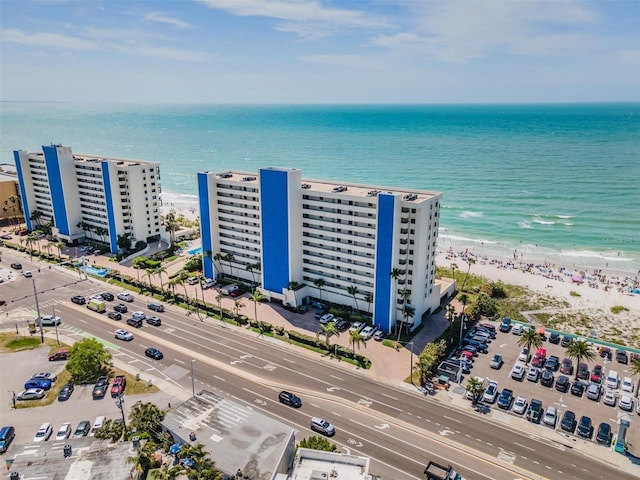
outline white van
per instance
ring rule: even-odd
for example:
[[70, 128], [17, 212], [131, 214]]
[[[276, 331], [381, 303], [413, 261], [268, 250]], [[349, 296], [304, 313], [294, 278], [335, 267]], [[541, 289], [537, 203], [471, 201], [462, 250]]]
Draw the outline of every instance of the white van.
[[216, 280], [210, 278], [206, 278], [202, 280], [202, 288], [205, 289], [210, 288], [216, 285]]
[[606, 379], [605, 384], [608, 389], [617, 389], [618, 387], [619, 381], [619, 377], [618, 372], [614, 370], [610, 370], [607, 375]]
[[101, 428], [104, 424], [106, 417], [104, 416], [98, 416], [94, 421], [93, 425], [89, 433], [90, 436], [94, 436], [96, 431]]

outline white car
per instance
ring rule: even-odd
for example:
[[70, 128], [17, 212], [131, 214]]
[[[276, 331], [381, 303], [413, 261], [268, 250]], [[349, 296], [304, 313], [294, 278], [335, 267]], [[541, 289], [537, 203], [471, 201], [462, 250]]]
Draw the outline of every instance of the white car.
[[35, 442], [41, 442], [46, 441], [51, 437], [52, 433], [52, 427], [50, 423], [43, 423], [36, 433], [33, 440]]
[[522, 380], [525, 374], [525, 368], [522, 364], [516, 363], [518, 364], [515, 364], [511, 371], [511, 378], [515, 380]]
[[526, 363], [529, 357], [529, 349], [525, 347], [525, 348], [522, 349], [519, 355], [518, 360]]
[[330, 313], [325, 313], [327, 314], [322, 315], [320, 319], [320, 323], [323, 324], [327, 324], [330, 322], [334, 320], [334, 315]]
[[364, 324], [360, 322], [354, 322], [350, 328], [349, 327], [349, 331], [355, 332], [356, 331], [360, 332], [359, 331], [364, 327]]
[[68, 438], [71, 432], [71, 424], [68, 422], [62, 424], [56, 434], [55, 439], [58, 440], [63, 440]]
[[146, 318], [146, 314], [142, 311], [134, 311], [132, 314], [133, 318], [139, 320], [145, 320]]
[[129, 293], [122, 292], [117, 295], [117, 298], [122, 301], [131, 302], [134, 300], [133, 296]]
[[621, 410], [630, 411], [633, 409], [633, 398], [628, 394], [624, 394], [620, 396], [619, 403], [619, 407]]
[[367, 340], [373, 337], [374, 334], [376, 330], [376, 328], [372, 326], [366, 326], [365, 328], [361, 330], [361, 334], [363, 338], [363, 339]]
[[536, 367], [531, 366], [528, 371], [527, 374], [527, 380], [533, 382], [537, 382], [539, 378], [540, 374], [540, 369]]
[[525, 413], [526, 409], [527, 409], [528, 403], [526, 398], [521, 396], [518, 396], [515, 401], [513, 405], [512, 410], [514, 413], [519, 414], [521, 415]]
[[487, 387], [483, 395], [482, 400], [489, 403], [494, 403], [497, 397], [498, 391], [498, 384], [497, 382], [492, 380]]
[[603, 403], [606, 405], [615, 407], [616, 401], [617, 400], [615, 391], [608, 389], [607, 389], [603, 397]]
[[23, 276], [27, 278], [31, 278], [32, 276], [32, 272], [27, 270], [22, 273]]
[[549, 406], [545, 411], [543, 417], [543, 423], [550, 426], [555, 427], [557, 420], [557, 411], [555, 407], [551, 406]]
[[41, 317], [40, 321], [37, 321], [37, 325], [39, 326], [41, 322], [42, 326], [57, 326], [61, 324], [61, 320], [60, 317], [51, 315], [45, 315]]
[[630, 377], [624, 377], [621, 384], [621, 387], [624, 392], [633, 393], [634, 389], [634, 383], [632, 378]]
[[35, 400], [44, 398], [46, 392], [42, 389], [36, 388], [25, 390], [20, 393], [16, 396], [16, 400]]
[[523, 330], [523, 328], [522, 324], [516, 323], [512, 328], [511, 333], [515, 335], [521, 335]]
[[133, 334], [128, 331], [124, 329], [119, 329], [115, 331], [115, 338], [121, 340], [126, 341], [130, 341], [134, 338]]

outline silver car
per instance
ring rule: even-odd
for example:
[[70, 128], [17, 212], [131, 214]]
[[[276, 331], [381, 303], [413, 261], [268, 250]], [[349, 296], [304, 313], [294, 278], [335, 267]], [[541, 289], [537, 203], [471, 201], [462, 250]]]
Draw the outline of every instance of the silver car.
[[526, 397], [518, 396], [515, 401], [513, 406], [512, 409], [513, 412], [520, 415], [524, 414], [527, 408], [528, 404]]
[[557, 411], [555, 407], [551, 406], [549, 406], [545, 411], [544, 415], [543, 416], [543, 423], [546, 425], [550, 426], [555, 427], [557, 420]]

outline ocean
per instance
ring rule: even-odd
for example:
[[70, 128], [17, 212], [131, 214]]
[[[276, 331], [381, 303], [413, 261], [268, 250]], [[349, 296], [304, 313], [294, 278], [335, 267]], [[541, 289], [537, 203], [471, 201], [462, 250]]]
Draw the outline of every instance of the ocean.
[[13, 163], [13, 149], [40, 151], [43, 144], [58, 143], [72, 147], [73, 152], [161, 162], [163, 202], [186, 208], [197, 205], [196, 171], [232, 169], [253, 172], [264, 165], [301, 168], [302, 177], [444, 192], [438, 249], [469, 249], [485, 255], [512, 258], [515, 251], [519, 260], [588, 268], [599, 268], [636, 275], [640, 268], [640, 104], [467, 105], [309, 105], [305, 106], [161, 105], [119, 105], [0, 102], [0, 163]]

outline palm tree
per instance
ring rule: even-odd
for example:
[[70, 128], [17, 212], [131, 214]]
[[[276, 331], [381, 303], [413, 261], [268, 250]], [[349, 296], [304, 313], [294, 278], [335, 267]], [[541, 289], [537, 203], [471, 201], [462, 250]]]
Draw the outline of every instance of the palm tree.
[[152, 283], [152, 277], [155, 273], [156, 272], [152, 269], [146, 269], [145, 272], [147, 273], [143, 274], [143, 279], [145, 275], [146, 276], [147, 276], [149, 283], [150, 288], [153, 289], [154, 287], [154, 285]]
[[[595, 359], [595, 354], [590, 344], [585, 340], [577, 340], [570, 343], [566, 348], [567, 357], [575, 359], [578, 365], [584, 360], [589, 361]], [[578, 369], [576, 368], [575, 380], [577, 380]]]
[[319, 298], [321, 302], [322, 300], [322, 292], [323, 288], [326, 284], [325, 280], [322, 278], [316, 278], [313, 282], [315, 287], [318, 288], [319, 292]]
[[455, 282], [455, 270], [458, 269], [458, 265], [454, 262], [450, 265], [452, 272], [452, 278]]
[[189, 277], [189, 273], [183, 270], [181, 270], [177, 278], [176, 284], [179, 284], [183, 286], [186, 301], [187, 305], [187, 310], [190, 311], [189, 308], [189, 300], [187, 288], [187, 281]]
[[51, 251], [55, 246], [55, 244], [50, 242], [45, 244], [42, 247], [47, 251], [48, 255], [51, 255]]
[[358, 311], [359, 310], [356, 296], [359, 292], [358, 287], [354, 285], [350, 285], [352, 286], [347, 287], [347, 291], [353, 298], [355, 303], [356, 311]]
[[178, 229], [179, 225], [175, 217], [175, 212], [171, 211], [164, 216], [164, 224], [165, 230], [169, 233], [170, 237], [170, 242], [172, 245], [175, 241], [175, 233]]
[[[413, 317], [415, 314], [415, 308], [410, 305], [404, 305], [402, 311], [404, 319], [404, 323], [407, 325], [407, 330], [408, 328], [408, 319]], [[397, 339], [398, 343], [400, 339], [400, 335], [401, 329], [400, 327], [399, 332]]]
[[294, 297], [295, 307], [298, 307], [297, 302], [296, 291], [303, 287], [302, 286], [299, 282], [294, 281], [290, 281], [288, 285], [288, 289], [292, 291], [293, 291]]
[[223, 259], [228, 262], [230, 270], [230, 276], [233, 277], [233, 266], [232, 264], [235, 258], [233, 254], [231, 253], [226, 254]]
[[38, 210], [34, 210], [31, 215], [30, 218], [31, 221], [34, 222], [35, 226], [38, 227], [42, 218], [43, 214]]
[[250, 297], [249, 297], [252, 302], [254, 302], [254, 317], [257, 323], [258, 319], [257, 308], [257, 304], [266, 298], [257, 290], [254, 290], [254, 291]]
[[224, 272], [222, 266], [223, 266], [221, 261], [225, 259], [225, 256], [219, 253], [218, 253], [213, 256], [214, 262], [218, 262], [219, 266], [219, 270], [222, 277], [224, 277]]
[[327, 322], [329, 323], [319, 325], [320, 329], [318, 330], [316, 340], [319, 336], [321, 334], [325, 335], [325, 340], [328, 348], [330, 347], [329, 338], [332, 334], [339, 336], [339, 333], [336, 326], [335, 322]]
[[141, 473], [141, 478], [145, 478], [148, 471], [155, 463], [155, 453], [158, 448], [155, 442], [151, 440], [148, 440], [138, 448], [137, 457], [129, 457], [126, 462], [135, 464], [136, 468]]
[[137, 401], [132, 407], [129, 416], [130, 421], [129, 425], [131, 429], [135, 429], [138, 431], [145, 432], [157, 439], [159, 439], [162, 433], [162, 422], [164, 418], [164, 412], [152, 403], [148, 402]]
[[224, 296], [224, 294], [220, 292], [216, 297], [216, 299], [218, 302], [219, 309], [220, 315], [220, 320], [223, 321], [224, 319], [224, 317], [222, 305], [222, 300]]
[[359, 348], [361, 344], [365, 344], [364, 345], [366, 349], [366, 342], [364, 338], [361, 334], [359, 330], [349, 330], [349, 334], [350, 338], [349, 341], [352, 346], [353, 353], [355, 356], [355, 350], [356, 346]]
[[472, 397], [472, 405], [477, 405], [477, 404], [484, 393], [484, 387], [483, 382], [476, 377], [472, 375], [467, 381], [466, 390], [471, 393]]
[[471, 258], [468, 258], [467, 260], [468, 266], [468, 270], [463, 281], [463, 283], [460, 290], [463, 291], [464, 291], [464, 287], [468, 278], [470, 271], [471, 265], [472, 265], [476, 263], [475, 259]]
[[124, 233], [126, 234], [121, 234], [117, 235], [117, 245], [120, 250], [125, 251], [125, 252], [129, 250], [130, 246], [130, 240], [133, 234], [129, 233]]
[[253, 264], [247, 264], [245, 267], [246, 271], [250, 273], [252, 277], [252, 288], [255, 292], [256, 285], [254, 273], [254, 269]]
[[[518, 340], [518, 345], [523, 348], [526, 347], [530, 353], [534, 348], [537, 348], [541, 347], [543, 341], [541, 336], [538, 332], [533, 329], [528, 329]], [[528, 365], [528, 357], [527, 359], [524, 365]]]
[[162, 275], [164, 272], [166, 275], [167, 271], [166, 268], [162, 266], [158, 266], [154, 271], [154, 275], [155, 274], [159, 277], [160, 283], [160, 288], [161, 292], [163, 292], [163, 288]]
[[11, 208], [13, 213], [13, 217], [17, 224], [18, 222], [19, 224], [18, 219], [16, 213], [16, 209], [17, 207], [20, 211], [22, 209], [21, 204], [20, 197], [16, 195], [12, 195], [8, 197], [8, 201], [11, 202]]
[[56, 249], [57, 247], [59, 254], [59, 258], [61, 262], [62, 260], [62, 248], [64, 247], [64, 243], [59, 241], [55, 243]]
[[397, 282], [399, 278], [400, 278], [402, 274], [402, 270], [398, 268], [393, 268], [390, 275], [394, 282], [394, 287], [392, 299], [394, 316], [393, 320], [395, 321], [395, 327], [398, 328], [397, 319]]
[[144, 257], [137, 257], [133, 259], [133, 261], [132, 265], [135, 270], [136, 268], [137, 273], [138, 285], [140, 282], [140, 269], [144, 269], [146, 264], [147, 259]]
[[237, 317], [238, 315], [239, 317], [239, 310], [242, 308], [244, 308], [244, 305], [241, 299], [235, 299], [234, 302], [234, 309]]
[[36, 234], [35, 233], [31, 233], [26, 237], [25, 242], [30, 251], [30, 260], [33, 260], [33, 252], [34, 254], [33, 244], [37, 242]]
[[373, 295], [370, 293], [366, 293], [363, 299], [364, 299], [365, 302], [367, 302], [368, 306], [367, 314], [371, 314], [371, 305], [374, 299]]
[[465, 313], [466, 305], [469, 299], [468, 295], [464, 293], [461, 293], [458, 297], [458, 301], [460, 301], [463, 305], [461, 313], [463, 314]]
[[631, 363], [630, 367], [630, 371], [631, 375], [635, 375], [640, 374], [640, 358], [635, 358]]

